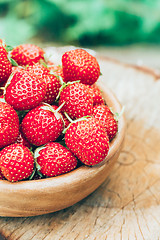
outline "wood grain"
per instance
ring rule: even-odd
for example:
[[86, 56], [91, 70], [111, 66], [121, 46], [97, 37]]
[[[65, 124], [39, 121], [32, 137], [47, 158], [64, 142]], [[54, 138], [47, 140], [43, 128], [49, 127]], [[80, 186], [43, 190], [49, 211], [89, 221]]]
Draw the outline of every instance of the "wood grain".
[[[110, 142], [109, 147], [109, 151], [105, 159], [100, 163], [95, 166], [91, 167], [83, 165], [72, 171], [66, 174], [61, 175], [56, 177], [37, 180], [27, 181], [21, 181], [13, 183], [6, 180], [0, 180], [0, 216], [11, 217], [24, 217], [40, 215], [57, 211], [73, 205], [81, 200], [90, 194], [100, 186], [104, 181], [107, 177], [114, 165], [118, 158], [122, 148], [124, 140], [125, 134], [125, 118], [123, 114], [118, 122], [118, 132], [115, 138]], [[122, 108], [119, 102], [115, 96], [110, 89], [106, 88], [103, 91], [103, 96], [107, 104], [116, 112], [121, 112]]]
[[160, 99], [160, 80], [155, 81], [155, 75], [149, 72], [126, 65], [107, 59], [99, 59], [101, 68], [103, 75], [101, 79], [104, 85], [111, 88], [125, 108], [125, 113], [127, 121], [127, 133], [125, 143], [121, 154], [112, 171], [104, 183], [93, 193], [73, 206], [57, 212], [36, 217], [12, 218], [0, 217], [0, 231], [8, 240], [55, 240], [63, 239], [67, 240], [74, 239], [79, 240], [84, 239], [121, 240], [149, 240], [151, 239], [156, 240], [160, 239], [160, 149], [159, 145], [160, 141], [160, 109], [159, 105]]

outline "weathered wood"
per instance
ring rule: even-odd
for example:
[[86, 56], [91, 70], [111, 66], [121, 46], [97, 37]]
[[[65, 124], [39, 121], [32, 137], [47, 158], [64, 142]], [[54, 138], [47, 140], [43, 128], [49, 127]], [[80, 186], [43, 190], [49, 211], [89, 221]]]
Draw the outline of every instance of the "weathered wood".
[[[109, 147], [109, 151], [106, 157], [102, 162], [95, 166], [91, 167], [83, 165], [72, 171], [66, 174], [61, 175], [56, 177], [37, 180], [27, 181], [21, 181], [14, 183], [12, 183], [6, 180], [0, 180], [0, 216], [11, 217], [24, 217], [40, 215], [57, 211], [73, 205], [86, 197], [98, 188], [106, 179], [118, 158], [122, 148], [124, 140], [125, 134], [125, 118], [123, 114], [118, 122], [118, 132], [115, 138], [110, 142]], [[103, 91], [103, 96], [107, 104], [116, 112], [121, 112], [122, 108], [119, 102], [115, 96], [110, 89], [106, 88]]]
[[125, 143], [121, 154], [111, 173], [103, 184], [94, 192], [89, 196], [73, 206], [61, 211], [41, 216], [24, 218], [0, 218], [0, 231], [8, 240], [24, 240], [33, 239], [31, 240], [74, 239], [79, 240], [83, 239], [132, 240], [136, 239], [141, 240], [158, 240], [160, 236], [160, 149], [159, 145], [160, 141], [160, 109], [159, 105], [160, 99], [160, 83], [152, 72], [136, 68], [108, 59], [99, 59], [103, 75], [101, 79], [104, 85], [111, 88], [125, 108], [125, 113], [127, 121], [127, 133]]

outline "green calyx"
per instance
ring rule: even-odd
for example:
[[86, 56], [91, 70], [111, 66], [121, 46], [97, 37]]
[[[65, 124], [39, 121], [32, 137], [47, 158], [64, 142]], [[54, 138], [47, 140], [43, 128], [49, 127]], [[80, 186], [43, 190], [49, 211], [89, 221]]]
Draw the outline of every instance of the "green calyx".
[[78, 83], [81, 81], [79, 80], [71, 82], [69, 82], [65, 83], [64, 81], [61, 87], [57, 96], [56, 101], [58, 101], [61, 93], [63, 89], [70, 85], [75, 84], [73, 83]]
[[82, 121], [88, 121], [88, 117], [89, 118], [93, 117], [88, 115], [83, 117], [82, 117], [75, 120], [72, 120], [66, 112], [64, 112], [64, 113], [66, 117], [70, 122], [71, 123], [67, 126], [68, 127], [64, 129], [62, 133], [65, 134], [67, 130], [68, 130], [71, 125], [71, 124]]
[[41, 65], [42, 65], [46, 68], [48, 68], [48, 66], [46, 62], [42, 59], [39, 60], [41, 61], [39, 61]]
[[50, 74], [53, 75], [58, 78], [60, 82], [61, 85], [65, 84], [64, 83], [63, 78], [61, 76], [54, 74], [52, 74], [52, 71], [50, 71]]
[[65, 102], [62, 103], [56, 110], [54, 109], [53, 108], [50, 104], [43, 102], [45, 103], [41, 103], [45, 106], [41, 106], [41, 109], [48, 110], [54, 113], [59, 112], [62, 107], [64, 106]]
[[13, 49], [13, 47], [8, 45], [6, 46], [5, 47], [5, 48], [8, 54], [7, 55], [8, 60], [9, 60], [12, 65], [13, 66], [17, 66], [15, 67], [19, 66], [17, 62], [11, 57], [11, 52]]
[[17, 62], [15, 60], [8, 56], [8, 59], [12, 65], [13, 66], [19, 67], [17, 66], [19, 66]]
[[2, 43], [0, 43], [5, 49], [7, 53], [13, 50], [13, 47], [9, 45], [6, 45], [6, 43], [4, 39], [1, 39]]
[[[45, 149], [45, 145], [43, 145], [37, 148], [36, 149], [34, 152], [34, 158], [36, 162], [36, 167], [38, 163], [39, 166], [38, 162], [37, 164], [37, 159], [40, 155], [39, 152], [43, 149]], [[40, 167], [36, 168], [38, 169]], [[40, 170], [41, 169], [39, 169], [39, 170]]]
[[30, 175], [29, 180], [32, 180], [36, 172], [36, 165], [34, 163], [34, 168], [32, 174]]
[[5, 97], [7, 87], [9, 86], [14, 75], [14, 73], [11, 73], [7, 81], [3, 90], [4, 92], [3, 93]]
[[[44, 105], [40, 107], [42, 108], [40, 109], [51, 111], [53, 113], [54, 113], [55, 116], [58, 121], [61, 117], [61, 115], [59, 113], [60, 109], [64, 106], [65, 102], [63, 102], [56, 110], [54, 109], [53, 108], [50, 104], [46, 103], [41, 103]], [[63, 118], [62, 119], [63, 121]]]
[[110, 108], [111, 111], [114, 116], [115, 119], [118, 123], [119, 118], [123, 115], [125, 108], [124, 106], [123, 106], [120, 113], [115, 112]]
[[13, 47], [9, 45], [6, 45], [5, 48], [7, 52], [9, 52], [13, 50]]
[[40, 155], [39, 152], [44, 149], [45, 149], [46, 145], [47, 144], [43, 145], [37, 148], [36, 149], [34, 152], [34, 158], [36, 169], [37, 172], [40, 177], [43, 177], [42, 173], [40, 172], [41, 168], [42, 167], [38, 164], [37, 159]]

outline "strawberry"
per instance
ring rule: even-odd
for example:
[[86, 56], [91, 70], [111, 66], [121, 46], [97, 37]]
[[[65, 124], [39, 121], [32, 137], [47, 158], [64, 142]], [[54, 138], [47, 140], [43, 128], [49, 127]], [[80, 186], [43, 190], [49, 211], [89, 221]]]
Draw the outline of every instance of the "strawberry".
[[3, 83], [5, 83], [9, 77], [12, 71], [12, 66], [10, 62], [7, 57], [7, 52], [3, 46], [4, 45], [0, 44], [0, 86]]
[[15, 110], [7, 103], [3, 102], [0, 99], [0, 148], [2, 148], [6, 146], [15, 142], [19, 133], [19, 119], [17, 114]]
[[110, 141], [114, 138], [118, 130], [118, 124], [115, 118], [113, 113], [111, 111], [108, 106], [104, 105], [96, 105], [95, 107], [94, 105], [93, 112], [93, 116], [100, 121], [106, 132], [108, 136]]
[[4, 148], [0, 151], [0, 166], [2, 173], [6, 179], [12, 182], [14, 182], [22, 180], [27, 178], [32, 174], [34, 167], [34, 159], [29, 149], [21, 144], [14, 143]]
[[93, 110], [93, 99], [91, 95], [87, 85], [77, 82], [73, 83], [67, 83], [64, 87], [60, 93], [60, 97], [59, 102], [60, 105], [65, 102], [65, 103], [62, 109], [63, 112], [67, 112], [68, 115], [73, 119], [79, 118], [84, 116], [91, 115]]
[[65, 142], [70, 151], [83, 163], [86, 165], [92, 166], [97, 164], [103, 161], [107, 155], [109, 150], [109, 140], [107, 135], [104, 130], [101, 126], [99, 122], [96, 118], [90, 117], [91, 118], [87, 118], [84, 120], [80, 119], [70, 124], [69, 128], [66, 130], [65, 137]]
[[94, 85], [89, 86], [89, 88], [93, 98], [93, 105], [102, 104], [104, 104], [104, 99], [100, 90], [96, 84], [92, 84]]
[[76, 49], [64, 53], [62, 56], [62, 66], [63, 70], [64, 82], [80, 80], [82, 82], [80, 83], [91, 85], [95, 83], [98, 79], [100, 75], [100, 67], [95, 57], [93, 56], [83, 49]]
[[63, 70], [61, 66], [60, 65], [56, 65], [52, 63], [48, 63], [48, 68], [50, 71], [50, 73], [56, 76], [58, 76], [62, 78], [63, 80]]
[[28, 66], [25, 68], [26, 71], [36, 76], [38, 76], [38, 78], [42, 78], [42, 79], [44, 78], [44, 74], [49, 74], [49, 72], [50, 72], [48, 68], [43, 65], [39, 63], [36, 63], [36, 64]]
[[49, 104], [51, 104], [55, 101], [57, 96], [59, 92], [59, 90], [61, 86], [59, 78], [55, 76], [50, 74], [50, 70], [42, 65], [40, 64], [35, 64], [35, 65], [27, 67], [26, 70], [27, 71], [32, 74], [38, 77], [39, 78], [43, 79], [46, 84], [46, 92], [45, 96], [43, 100], [43, 102], [45, 102]]
[[32, 65], [40, 61], [41, 59], [44, 60], [44, 51], [39, 47], [33, 44], [23, 44], [13, 48], [13, 50], [11, 52], [11, 57], [16, 61], [18, 65], [24, 66], [28, 65]]
[[19, 70], [21, 71], [16, 71], [13, 75], [10, 82], [6, 85], [5, 98], [6, 102], [7, 102], [12, 106], [13, 106], [15, 110], [20, 110], [18, 111], [24, 110], [28, 110], [33, 108], [39, 105], [44, 98], [46, 93], [46, 86], [45, 82], [41, 79], [36, 77], [24, 70]]
[[45, 146], [37, 148], [34, 155], [36, 160], [38, 171], [45, 176], [50, 177], [56, 176], [69, 172], [77, 167], [77, 160], [71, 152], [63, 146], [57, 142], [49, 142], [51, 143], [47, 143]]
[[56, 110], [51, 106], [47, 104], [41, 104], [41, 105], [29, 111], [23, 119], [21, 124], [22, 130], [23, 133], [26, 139], [32, 144], [38, 146], [45, 144], [51, 141], [55, 141], [61, 134], [63, 130], [63, 121], [62, 116], [58, 111], [58, 109]]

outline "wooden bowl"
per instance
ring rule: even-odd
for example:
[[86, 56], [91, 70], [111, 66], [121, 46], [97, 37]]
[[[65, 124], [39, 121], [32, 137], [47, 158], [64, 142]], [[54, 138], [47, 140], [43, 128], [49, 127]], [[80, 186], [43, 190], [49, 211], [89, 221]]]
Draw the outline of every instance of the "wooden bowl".
[[[91, 193], [101, 185], [107, 177], [110, 172], [120, 153], [124, 139], [125, 131], [125, 121], [124, 116], [120, 116], [118, 127], [119, 130], [116, 136], [112, 141], [110, 145], [109, 153], [106, 159], [102, 162], [94, 167], [82, 166], [71, 172], [60, 176], [51, 178], [36, 180], [24, 181], [13, 183], [11, 183], [6, 180], [0, 180], [0, 216], [10, 216], [14, 217], [31, 216], [39, 215], [54, 212], [63, 209], [72, 205], [83, 199]], [[103, 92], [104, 97], [109, 107], [112, 107], [115, 112], [121, 112], [121, 106], [118, 100], [113, 94], [110, 89], [104, 89]]]

